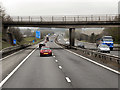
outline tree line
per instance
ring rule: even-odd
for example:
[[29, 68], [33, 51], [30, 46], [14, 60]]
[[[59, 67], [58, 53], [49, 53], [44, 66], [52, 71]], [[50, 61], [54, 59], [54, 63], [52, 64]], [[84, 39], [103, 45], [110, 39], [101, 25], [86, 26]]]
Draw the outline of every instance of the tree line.
[[[120, 27], [116, 27], [112, 28], [104, 28], [104, 31], [103, 29], [102, 33], [99, 34], [91, 33], [91, 35], [87, 35], [83, 33], [82, 34], [80, 30], [76, 30], [75, 33], [75, 38], [80, 41], [84, 41], [92, 43], [96, 43], [97, 39], [98, 40], [103, 36], [112, 36], [114, 41], [114, 43], [120, 44]], [[65, 32], [65, 37], [68, 38], [69, 38], [69, 32], [67, 29]]]

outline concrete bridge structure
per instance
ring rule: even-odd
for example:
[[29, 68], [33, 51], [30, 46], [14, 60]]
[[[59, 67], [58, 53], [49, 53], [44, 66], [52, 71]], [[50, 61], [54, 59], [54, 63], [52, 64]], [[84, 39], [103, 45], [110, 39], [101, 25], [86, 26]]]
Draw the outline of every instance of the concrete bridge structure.
[[95, 28], [112, 27], [120, 27], [120, 19], [119, 15], [120, 17], [119, 13], [118, 15], [86, 15], [70, 16], [32, 16], [34, 17], [30, 16], [11, 16], [11, 20], [6, 19], [8, 18], [3, 18], [2, 22], [3, 30], [7, 30], [8, 27], [37, 27], [54, 28], [69, 28], [69, 36], [70, 46], [74, 46], [75, 28]]

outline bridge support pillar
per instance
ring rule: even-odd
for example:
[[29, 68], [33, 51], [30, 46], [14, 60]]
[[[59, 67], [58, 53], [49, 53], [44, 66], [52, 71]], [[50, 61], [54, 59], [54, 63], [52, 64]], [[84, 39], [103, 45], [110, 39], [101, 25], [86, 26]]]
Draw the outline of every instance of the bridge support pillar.
[[4, 26], [2, 26], [2, 38], [3, 40], [7, 40], [7, 35], [8, 27]]
[[11, 44], [12, 46], [13, 44], [13, 37], [12, 33], [11, 33], [8, 31], [9, 27], [7, 27], [3, 26], [2, 29], [2, 39], [7, 42]]
[[69, 37], [70, 47], [73, 46], [74, 46], [75, 40], [75, 28], [69, 28]]

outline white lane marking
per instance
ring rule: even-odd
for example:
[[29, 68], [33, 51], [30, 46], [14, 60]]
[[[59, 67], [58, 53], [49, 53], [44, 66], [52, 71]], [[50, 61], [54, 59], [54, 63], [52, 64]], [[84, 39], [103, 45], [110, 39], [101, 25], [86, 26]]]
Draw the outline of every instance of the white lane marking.
[[58, 66], [60, 70], [61, 68], [62, 70], [62, 66]]
[[19, 50], [21, 51], [16, 52], [5, 57], [0, 59], [1, 62], [3, 60], [14, 55], [23, 51], [24, 50]]
[[51, 54], [54, 55], [54, 53]]
[[53, 57], [55, 57], [54, 55]]
[[[0, 59], [1, 62], [3, 60], [14, 55], [23, 51], [25, 49], [23, 49], [19, 51], [9, 55], [5, 57]], [[38, 48], [40, 47], [37, 45], [34, 45], [39, 47], [36, 48]]]
[[117, 74], [120, 74], [120, 72], [109, 67], [103, 65], [90, 59], [76, 53], [69, 50], [65, 49], [66, 50], [69, 52], [74, 54], [84, 59], [86, 59], [86, 60], [91, 62], [95, 64], [104, 68], [113, 72]]
[[4, 80], [0, 82], [0, 88], [4, 85], [11, 76], [15, 73], [26, 60], [37, 50], [37, 48], [33, 50], [21, 63], [8, 75]]
[[55, 62], [58, 62], [58, 60], [55, 60]]
[[69, 82], [70, 84], [71, 81], [69, 77], [65, 77], [68, 83]]
[[[95, 64], [104, 68], [117, 74], [120, 74], [120, 72], [111, 68], [101, 64], [94, 61], [90, 59], [78, 54], [66, 49], [65, 50], [74, 54], [84, 59], [86, 59], [86, 60], [91, 62]], [[58, 46], [62, 48], [64, 47], [57, 45], [59, 44], [55, 44]]]

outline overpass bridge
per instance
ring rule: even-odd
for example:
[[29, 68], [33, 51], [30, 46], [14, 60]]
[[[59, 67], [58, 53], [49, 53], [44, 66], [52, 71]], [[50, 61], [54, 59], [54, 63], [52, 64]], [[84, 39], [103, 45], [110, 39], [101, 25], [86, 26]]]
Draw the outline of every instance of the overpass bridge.
[[11, 16], [11, 20], [7, 19], [8, 18], [3, 18], [2, 23], [4, 30], [7, 30], [8, 27], [40, 27], [57, 28], [69, 28], [70, 41], [70, 45], [73, 46], [74, 46], [74, 38], [75, 28], [91, 28], [95, 27], [93, 28], [106, 27], [120, 27], [120, 17], [119, 17], [120, 15], [84, 15], [72, 16], [68, 15], [70, 16], [32, 16], [34, 17], [30, 16]]
[[11, 21], [10, 21], [6, 18], [3, 19], [3, 25], [6, 26], [21, 27], [46, 27], [61, 28], [82, 28], [86, 27], [84, 28], [97, 27], [116, 27], [120, 26], [119, 17], [119, 15], [93, 15], [87, 16], [89, 15], [82, 15], [80, 16], [32, 16], [34, 17], [30, 16], [11, 16]]

